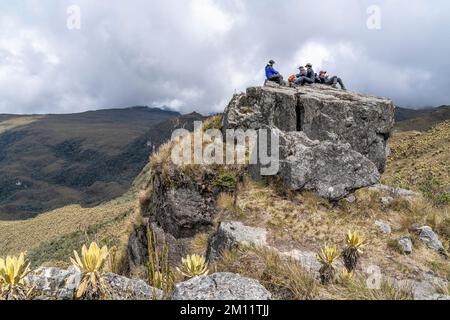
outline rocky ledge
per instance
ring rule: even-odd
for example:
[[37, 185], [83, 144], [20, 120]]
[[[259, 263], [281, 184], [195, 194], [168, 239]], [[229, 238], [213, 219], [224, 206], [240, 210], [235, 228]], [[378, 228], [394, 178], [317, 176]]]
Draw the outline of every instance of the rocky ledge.
[[[234, 96], [225, 111], [223, 121], [223, 130], [234, 129], [271, 129], [280, 136], [281, 155], [279, 176], [283, 178], [287, 186], [293, 190], [311, 190], [331, 200], [336, 200], [344, 197], [357, 189], [377, 184], [384, 169], [389, 152], [388, 141], [394, 126], [394, 106], [391, 100], [347, 91], [338, 90], [328, 86], [318, 85], [291, 88], [269, 85], [270, 86], [248, 88], [246, 92]], [[260, 166], [252, 166], [251, 173], [254, 178], [259, 178]]]

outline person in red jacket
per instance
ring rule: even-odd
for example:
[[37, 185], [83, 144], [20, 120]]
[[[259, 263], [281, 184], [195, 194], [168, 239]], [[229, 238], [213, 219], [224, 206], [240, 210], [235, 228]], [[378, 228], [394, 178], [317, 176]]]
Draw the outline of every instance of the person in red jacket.
[[328, 77], [327, 71], [320, 71], [319, 76], [320, 83], [327, 85], [331, 85], [333, 88], [337, 88], [337, 84], [339, 84], [342, 90], [346, 90], [346, 88], [341, 78], [337, 76]]

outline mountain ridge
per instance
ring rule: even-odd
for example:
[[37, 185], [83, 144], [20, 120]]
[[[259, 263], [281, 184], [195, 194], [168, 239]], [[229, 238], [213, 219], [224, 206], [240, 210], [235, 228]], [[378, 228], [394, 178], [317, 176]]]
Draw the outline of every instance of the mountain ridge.
[[399, 107], [396, 107], [395, 117], [396, 125], [396, 129], [402, 131], [409, 131], [413, 130], [422, 131], [426, 131], [430, 129], [435, 125], [439, 123], [450, 119], [450, 106], [446, 105], [433, 108], [419, 109], [411, 109]]
[[179, 125], [190, 127], [189, 122], [202, 119], [201, 115], [182, 115], [178, 112], [138, 106], [128, 108], [104, 109], [79, 113], [34, 116], [26, 115], [0, 115], [0, 219], [20, 219], [32, 217], [44, 212], [70, 204], [95, 205], [101, 202], [110, 200], [127, 191], [132, 181], [145, 164], [151, 152], [170, 137], [171, 131]]

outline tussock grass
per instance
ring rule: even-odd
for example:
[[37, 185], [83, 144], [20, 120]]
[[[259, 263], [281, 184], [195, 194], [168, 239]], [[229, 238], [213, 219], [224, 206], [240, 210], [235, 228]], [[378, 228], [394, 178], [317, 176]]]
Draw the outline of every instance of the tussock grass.
[[397, 216], [401, 231], [408, 231], [414, 226], [421, 226], [428, 225], [441, 235], [443, 240], [448, 242], [450, 239], [449, 235], [450, 225], [450, 213], [448, 208], [436, 207], [429, 202], [422, 198], [418, 198], [404, 203], [400, 210], [396, 207], [397, 212], [401, 213]]
[[222, 258], [215, 266], [216, 272], [225, 271], [237, 273], [241, 275], [259, 280], [277, 299], [302, 300], [314, 299], [318, 293], [318, 286], [319, 284], [309, 272], [305, 271], [301, 265], [293, 259], [281, 257], [276, 251], [270, 249], [253, 247], [244, 247], [224, 252]]
[[209, 235], [206, 233], [198, 233], [191, 241], [191, 246], [190, 244], [191, 252], [192, 254], [205, 255], [207, 250]]
[[439, 283], [435, 284], [436, 293], [448, 296], [450, 296], [450, 283], [446, 284], [446, 285], [442, 283]]
[[222, 127], [222, 122], [223, 116], [221, 115], [215, 115], [217, 116], [213, 116], [207, 119], [203, 122], [203, 130], [205, 131], [213, 129], [220, 130]]
[[155, 170], [159, 169], [159, 170], [163, 171], [167, 170], [167, 166], [171, 164], [171, 154], [174, 143], [171, 141], [160, 146], [157, 152], [153, 153], [150, 158], [150, 170], [154, 171]]
[[218, 209], [222, 209], [221, 210], [233, 212], [235, 209], [234, 197], [232, 194], [223, 192], [218, 197], [217, 201], [217, 205]]
[[400, 285], [396, 285], [393, 281], [385, 279], [381, 279], [380, 287], [376, 289], [371, 289], [367, 283], [367, 277], [360, 274], [358, 274], [351, 280], [347, 281], [341, 285], [336, 285], [329, 290], [333, 299], [344, 300], [389, 300], [387, 301], [396, 300], [413, 300], [412, 286], [407, 284]]

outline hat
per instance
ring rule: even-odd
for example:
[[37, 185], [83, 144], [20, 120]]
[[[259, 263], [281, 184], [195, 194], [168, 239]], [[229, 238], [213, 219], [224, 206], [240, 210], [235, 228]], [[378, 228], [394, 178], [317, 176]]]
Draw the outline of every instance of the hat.
[[321, 74], [325, 74], [328, 72], [323, 70], [322, 70], [318, 73]]
[[312, 67], [312, 65], [313, 64], [310, 63], [306, 64], [306, 67]]
[[270, 60], [269, 63], [271, 65], [275, 64], [275, 61], [274, 60]]
[[302, 66], [298, 67], [298, 69], [305, 69], [303, 68], [305, 67]]

